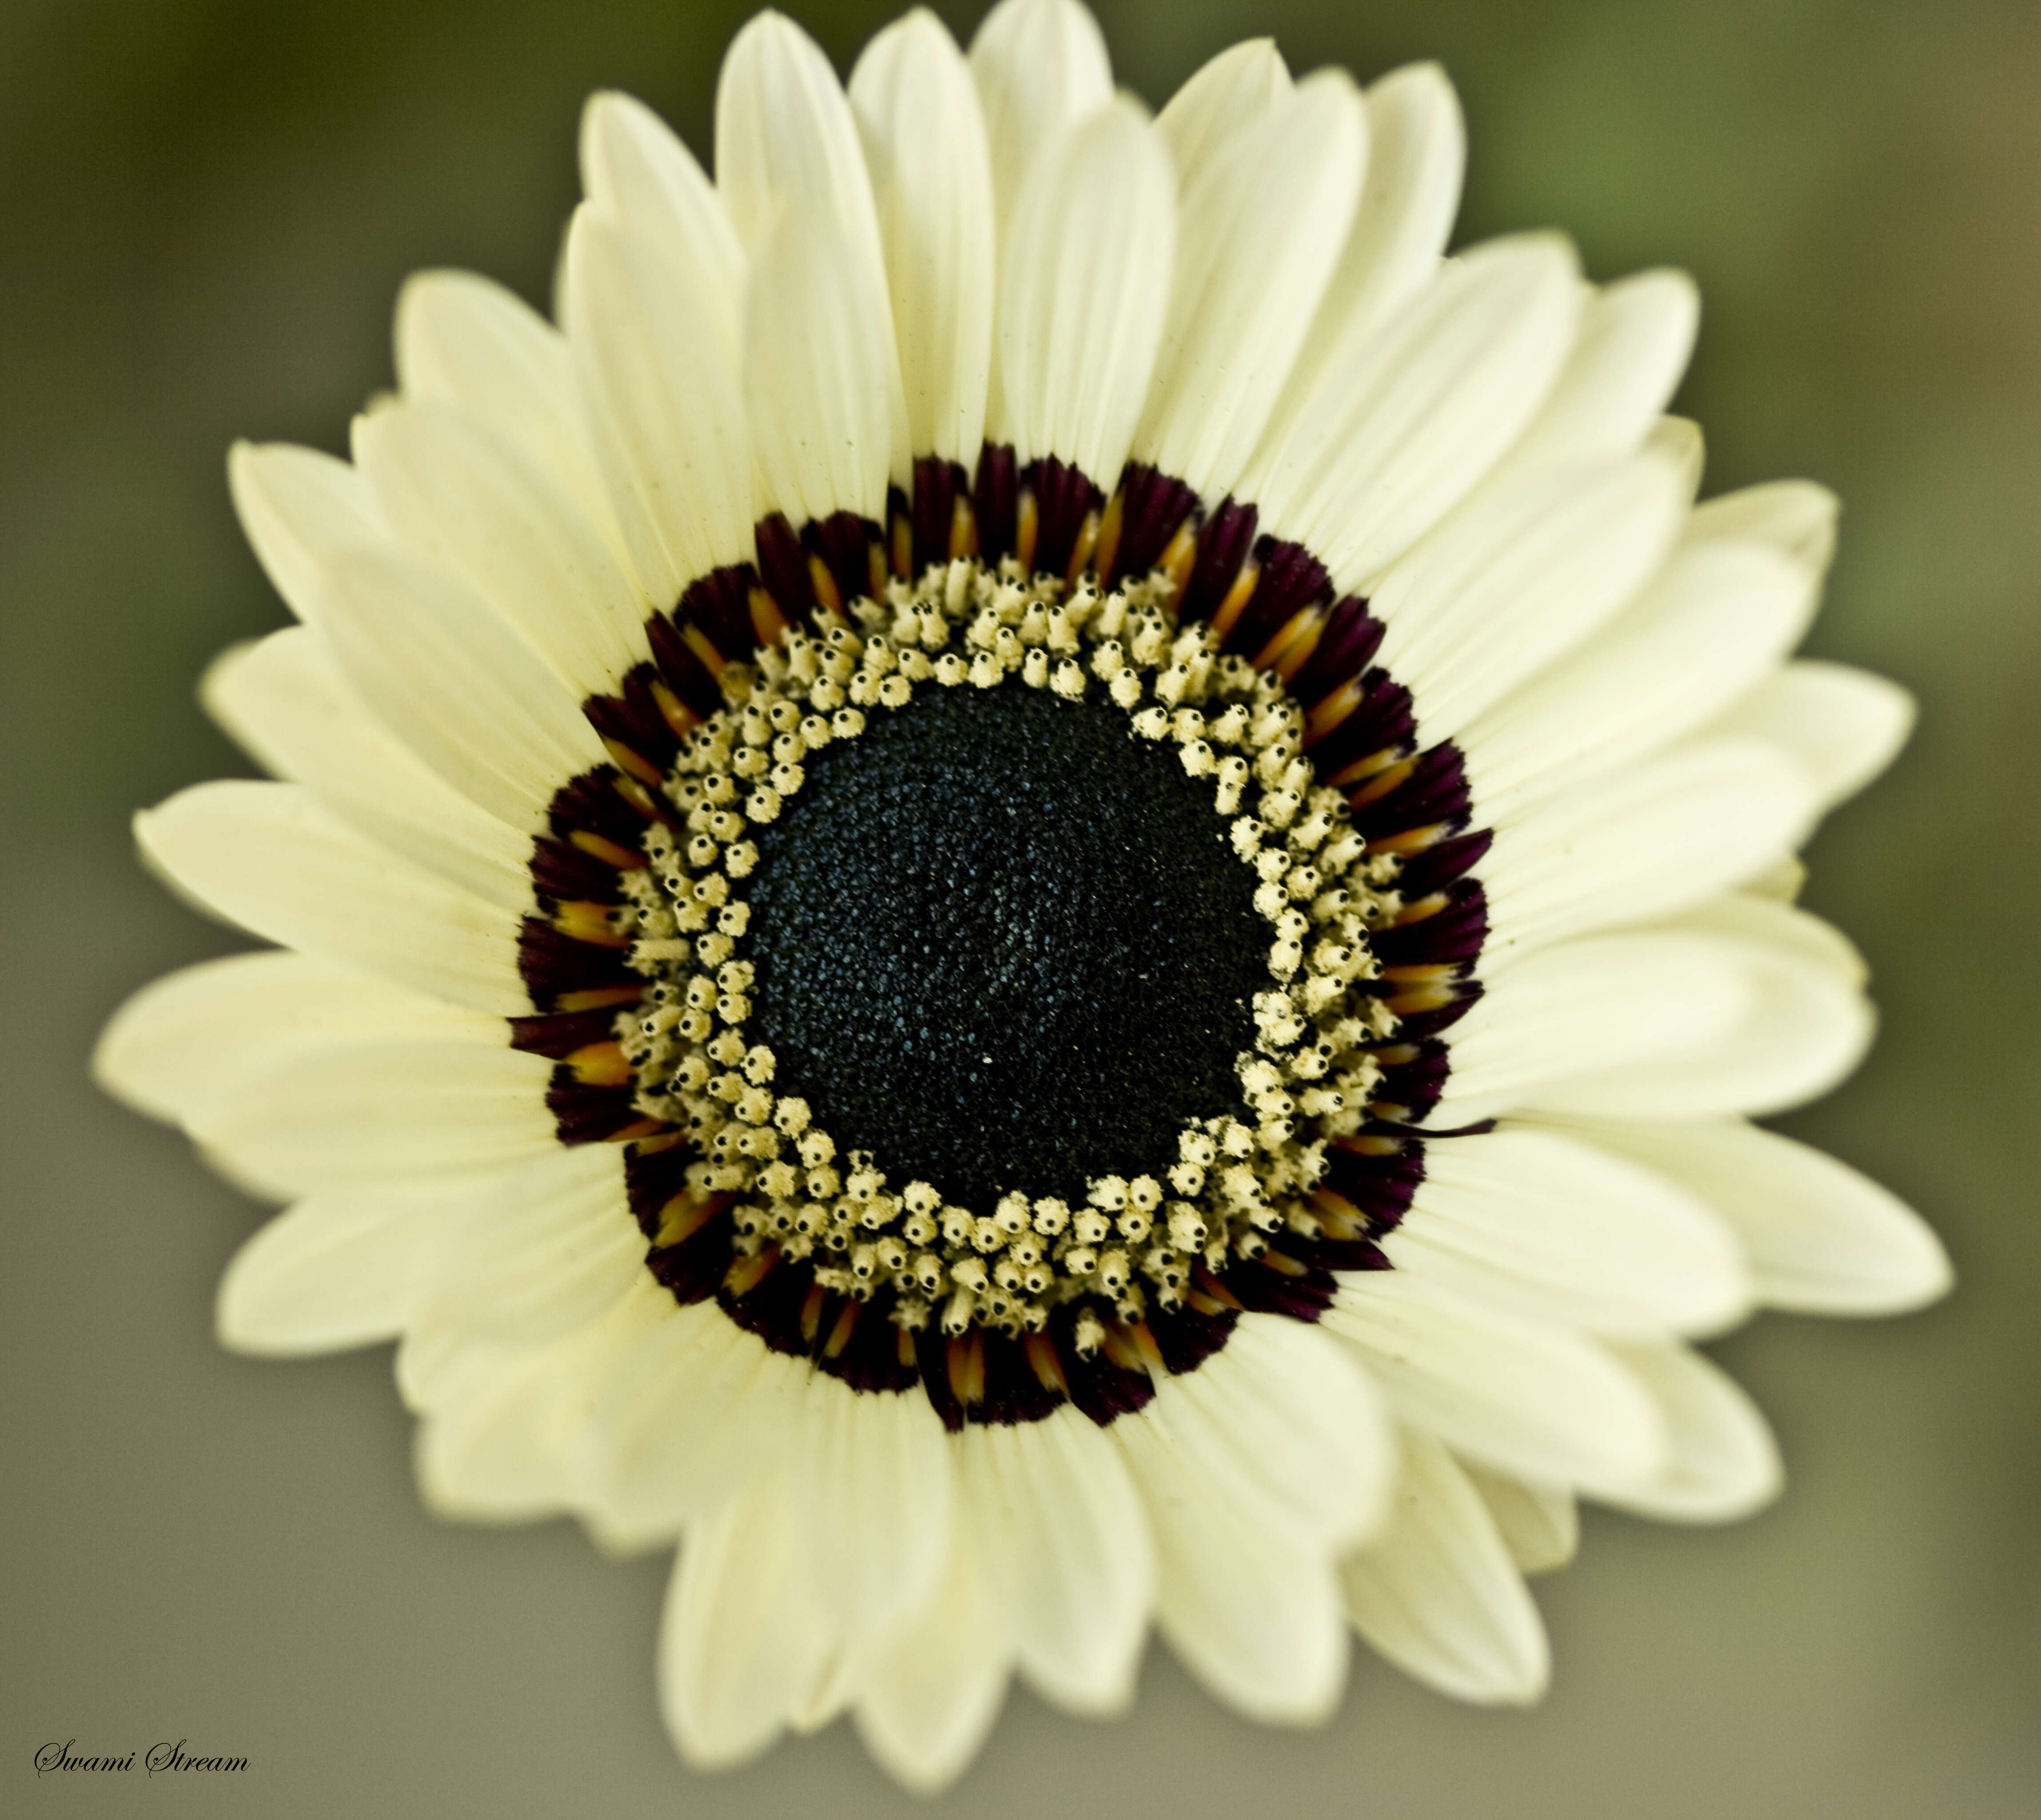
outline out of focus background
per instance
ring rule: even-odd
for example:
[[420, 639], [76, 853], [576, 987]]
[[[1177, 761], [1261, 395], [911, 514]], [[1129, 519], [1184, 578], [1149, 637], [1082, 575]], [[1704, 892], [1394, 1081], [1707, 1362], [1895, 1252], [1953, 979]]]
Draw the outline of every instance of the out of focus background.
[[[390, 302], [413, 268], [467, 265], [546, 300], [586, 91], [621, 86], [659, 106], [706, 158], [715, 64], [746, 5], [715, 0], [8, 0], [0, 10], [0, 862], [5, 1436], [0, 1438], [0, 1809], [18, 1814], [881, 1816], [910, 1808], [841, 1725], [721, 1778], [681, 1768], [656, 1719], [651, 1662], [664, 1562], [608, 1564], [567, 1524], [494, 1532], [443, 1527], [419, 1508], [387, 1351], [288, 1365], [230, 1357], [210, 1337], [212, 1285], [258, 1211], [203, 1171], [181, 1140], [99, 1099], [83, 1073], [93, 1032], [120, 998], [156, 973], [235, 944], [147, 881], [131, 857], [128, 815], [192, 780], [246, 768], [196, 709], [193, 685], [212, 651], [283, 620], [228, 510], [223, 456], [238, 433], [343, 448], [348, 414], [389, 376]], [[1551, 1699], [1528, 1715], [1463, 1710], [1360, 1656], [1343, 1711], [1318, 1733], [1261, 1731], [1212, 1705], [1158, 1649], [1127, 1722], [1084, 1724], [1016, 1695], [978, 1765], [931, 1814], [1693, 1818], [2029, 1816], [2041, 1810], [2041, 10], [2012, 0], [1102, 0], [1120, 78], [1154, 102], [1230, 40], [1271, 32], [1296, 69], [1441, 58], [1464, 97], [1473, 142], [1462, 239], [1548, 223], [1570, 229], [1598, 279], [1662, 261], [1694, 271], [1707, 299], [1700, 350], [1679, 406], [1707, 425], [1709, 492], [1787, 474], [1821, 478], [1846, 502], [1843, 548], [1812, 650], [1896, 675], [1921, 698], [1921, 730], [1898, 771], [1820, 834], [1806, 901], [1854, 934], [1876, 968], [1885, 1033], [1869, 1067], [1830, 1101], [1786, 1122], [1912, 1197], [1948, 1241], [1959, 1289], [1925, 1315], [1859, 1326], [1768, 1316], [1718, 1349], [1775, 1418], [1791, 1474], [1783, 1502], [1739, 1528], [1688, 1533], [1595, 1514], [1577, 1563], [1539, 1584], [1558, 1662]], [[250, 1759], [245, 1776], [34, 1776], [36, 1747], [71, 1738], [81, 1753], [143, 1750], [160, 1739]], [[798, 0], [793, 8], [845, 69], [890, 8]], [[981, 9], [940, 7], [962, 36]]]

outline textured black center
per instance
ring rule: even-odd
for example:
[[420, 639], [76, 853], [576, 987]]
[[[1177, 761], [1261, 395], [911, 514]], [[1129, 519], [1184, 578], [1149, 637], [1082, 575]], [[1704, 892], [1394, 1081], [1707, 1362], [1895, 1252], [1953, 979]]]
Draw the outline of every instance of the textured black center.
[[1254, 876], [1231, 854], [1209, 787], [1185, 775], [1173, 743], [1136, 738], [1118, 709], [1013, 685], [923, 689], [898, 712], [875, 711], [862, 737], [830, 745], [805, 761], [807, 781], [775, 823], [754, 829], [761, 857], [744, 891], [754, 911], [746, 944], [757, 970], [748, 1030], [778, 1056], [775, 1092], [801, 1095], [845, 1150], [868, 1149], [895, 1185], [925, 1178], [950, 1200], [985, 1211], [1009, 1189], [1082, 1200], [1087, 1177], [1165, 1170], [1182, 1121], [1237, 1108], [1236, 1055], [1253, 1043], [1252, 995], [1268, 987], [1268, 926], [1251, 906]]

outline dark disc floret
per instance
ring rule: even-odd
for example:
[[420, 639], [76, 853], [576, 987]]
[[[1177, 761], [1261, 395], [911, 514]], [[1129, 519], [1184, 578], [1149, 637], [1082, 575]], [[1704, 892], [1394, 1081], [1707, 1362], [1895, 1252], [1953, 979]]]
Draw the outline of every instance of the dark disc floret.
[[899, 1179], [925, 1178], [949, 1200], [986, 1208], [1011, 1189], [1082, 1201], [1088, 1180], [1166, 1169], [1183, 1124], [1238, 1109], [1238, 1055], [1253, 1045], [1253, 995], [1268, 984], [1268, 926], [1253, 906], [1253, 876], [1230, 855], [1210, 788], [1189, 778], [1169, 749], [1131, 734], [1127, 715], [1101, 700], [1071, 701], [1014, 685], [929, 690], [808, 760], [807, 784], [776, 822], [759, 830], [748, 949], [757, 967], [752, 1028], [780, 1059], [776, 1086], [823, 1108], [837, 1139]]

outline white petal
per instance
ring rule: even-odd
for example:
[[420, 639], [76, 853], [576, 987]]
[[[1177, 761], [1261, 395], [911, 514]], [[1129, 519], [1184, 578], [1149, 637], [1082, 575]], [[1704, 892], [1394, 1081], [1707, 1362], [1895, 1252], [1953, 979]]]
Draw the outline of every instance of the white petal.
[[975, 465], [982, 441], [992, 342], [995, 229], [990, 154], [975, 84], [952, 38], [933, 15], [917, 10], [872, 39], [853, 70], [848, 90], [858, 120], [880, 227], [913, 454]]
[[1662, 560], [1676, 534], [1684, 502], [1671, 469], [1646, 456], [1594, 469], [1536, 474], [1513, 485], [1482, 492], [1389, 570], [1371, 598], [1371, 609], [1387, 625], [1379, 661], [1413, 692], [1426, 739], [1457, 735], [1459, 729], [1539, 670], [1589, 637], [1642, 586]]
[[1337, 1701], [1345, 1677], [1348, 1646], [1334, 1574], [1319, 1542], [1305, 1540], [1253, 1485], [1235, 1475], [1224, 1456], [1196, 1452], [1153, 1405], [1115, 1422], [1110, 1429], [1144, 1498], [1154, 1535], [1159, 1567], [1158, 1625], [1192, 1674], [1215, 1696], [1262, 1723], [1304, 1725], [1322, 1722]]
[[1661, 418], [1645, 440], [1644, 448], [1672, 464], [1682, 477], [1683, 490], [1690, 502], [1699, 489], [1705, 464], [1705, 443], [1700, 425], [1690, 419], [1671, 414]]
[[1013, 445], [1020, 463], [1051, 455], [1075, 465], [1103, 487], [1116, 480], [1145, 397], [1162, 331], [1175, 252], [1174, 179], [1160, 139], [1131, 102], [1116, 101], [1043, 153], [1019, 200], [1001, 264], [998, 325], [1000, 404], [988, 437]]
[[837, 1379], [814, 1372], [807, 1385], [799, 1438], [790, 1452], [788, 1482], [802, 1550], [814, 1565], [818, 1597], [847, 1638], [876, 1637], [919, 1607], [931, 1593], [945, 1559], [951, 1521], [952, 1470], [946, 1434], [926, 1398], [917, 1393], [856, 1392]]
[[757, 245], [747, 316], [745, 390], [761, 486], [760, 513], [779, 509], [796, 526], [845, 510], [877, 523], [886, 520], [890, 444], [888, 384], [898, 366], [882, 299], [860, 280], [858, 254], [830, 217], [811, 204], [791, 204]]
[[1365, 110], [1358, 92], [1342, 71], [1326, 71], [1307, 78], [1183, 187], [1178, 252], [1169, 308], [1147, 409], [1134, 441], [1134, 456], [1213, 499], [1230, 492], [1252, 453], [1318, 308], [1353, 215], [1366, 162]]
[[1614, 1349], [1646, 1388], [1658, 1406], [1670, 1443], [1661, 1470], [1631, 1486], [1597, 1493], [1605, 1501], [1661, 1520], [1707, 1523], [1733, 1521], [1749, 1515], [1776, 1498], [1783, 1480], [1776, 1447], [1764, 1418], [1740, 1388], [1707, 1358], [1678, 1345], [1632, 1343], [1616, 1345]]
[[429, 1506], [441, 1516], [491, 1521], [525, 1521], [576, 1507], [580, 1500], [573, 1442], [589, 1406], [610, 1379], [636, 1336], [670, 1311], [670, 1299], [648, 1279], [642, 1278], [634, 1295], [616, 1304], [608, 1316], [543, 1346], [471, 1344], [440, 1387], [440, 1398], [426, 1410], [418, 1436], [416, 1460], [421, 1489]]
[[638, 576], [660, 601], [671, 603], [694, 579], [752, 555], [751, 453], [735, 360], [720, 326], [726, 302], [709, 273], [689, 267], [661, 240], [624, 227], [587, 204], [571, 219], [563, 257], [563, 316], [587, 399], [597, 451]]
[[1264, 529], [1303, 544], [1321, 558], [1339, 590], [1366, 587], [1468, 492], [1520, 432], [1550, 390], [1572, 341], [1581, 299], [1572, 250], [1555, 236], [1528, 236], [1489, 244], [1462, 257], [1350, 357], [1330, 361], [1317, 387], [1292, 415], [1276, 416], [1240, 489], [1261, 505]]
[[1293, 90], [1289, 72], [1272, 38], [1260, 38], [1236, 43], [1209, 59], [1177, 90], [1157, 117], [1156, 125], [1169, 147], [1181, 189], [1197, 181], [1206, 167], [1228, 155], [1242, 135], [1252, 131], [1268, 112]]
[[406, 557], [365, 554], [340, 559], [330, 573], [331, 601], [325, 631], [349, 679], [383, 722], [456, 790], [500, 821], [531, 833], [543, 830], [551, 798], [574, 776], [608, 761], [599, 738], [580, 712], [578, 695], [502, 615], [462, 583]]
[[1174, 1434], [1200, 1429], [1200, 1449], [1228, 1451], [1240, 1478], [1255, 1484], [1302, 1530], [1341, 1549], [1365, 1541], [1383, 1521], [1395, 1463], [1391, 1430], [1375, 1384], [1331, 1339], [1288, 1317], [1249, 1313], [1241, 1317], [1222, 1353], [1188, 1375], [1169, 1379], [1158, 1389], [1158, 1407]]
[[741, 345], [741, 315], [746, 278], [746, 258], [721, 198], [689, 149], [649, 107], [627, 95], [611, 90], [591, 95], [582, 115], [579, 158], [588, 200], [627, 233], [657, 247], [668, 261], [685, 266], [730, 358], [736, 358]]
[[1002, 0], [983, 19], [969, 47], [969, 64], [980, 95], [990, 146], [995, 201], [1002, 226], [1010, 218], [1031, 165], [1066, 130], [1110, 103], [1113, 90], [1106, 45], [1097, 22], [1078, 0]]
[[472, 1185], [464, 1179], [451, 1185], [412, 1181], [333, 1189], [307, 1197], [264, 1225], [236, 1253], [219, 1284], [216, 1322], [221, 1344], [244, 1353], [275, 1356], [315, 1354], [374, 1343], [399, 1335], [415, 1316], [452, 1242]]
[[1854, 795], [1886, 769], [1905, 743], [1913, 728], [1917, 706], [1907, 691], [1883, 677], [1839, 664], [1804, 661], [1791, 664], [1766, 680], [1721, 718], [1715, 730], [1728, 735], [1751, 734], [1765, 738], [1789, 751], [1814, 785], [1818, 808], [1822, 812]]
[[361, 967], [400, 984], [479, 1010], [518, 1014], [530, 1008], [517, 964], [517, 919], [379, 849], [295, 786], [231, 780], [199, 785], [136, 817], [135, 835], [146, 857], [185, 890], [253, 933], [320, 957]]
[[1772, 670], [1804, 633], [1815, 607], [1814, 582], [1807, 572], [1760, 544], [1719, 541], [1691, 547], [1676, 555], [1645, 591], [1584, 650], [1455, 734], [1467, 757], [1470, 780], [1483, 815], [1505, 820], [1529, 801], [1631, 763], [1696, 730]]
[[1719, 1331], [1749, 1311], [1751, 1291], [1734, 1237], [1707, 1205], [1655, 1175], [1552, 1132], [1508, 1127], [1489, 1134], [1436, 1142], [1426, 1147], [1425, 1177], [1402, 1223], [1381, 1242], [1394, 1266], [1524, 1315], [1617, 1334]]
[[320, 635], [310, 627], [293, 627], [222, 654], [208, 669], [201, 684], [200, 696], [211, 716], [273, 775], [308, 788], [321, 801], [373, 839], [490, 902], [519, 913], [531, 907], [530, 837], [484, 811], [454, 789], [384, 727], [349, 683]]
[[1839, 502], [1830, 490], [1808, 480], [1787, 479], [1761, 484], [1719, 496], [1695, 507], [1686, 533], [1692, 541], [1734, 538], [1765, 542], [1819, 575], [1825, 572], [1833, 555]]
[[552, 482], [451, 405], [391, 402], [357, 418], [353, 434], [356, 460], [387, 520], [406, 548], [425, 562], [463, 580], [513, 624], [580, 696], [613, 691], [625, 673], [647, 655], [643, 630], [650, 605], [626, 576], [589, 519]]
[[324, 615], [329, 564], [341, 552], [387, 548], [391, 540], [361, 476], [348, 464], [319, 452], [284, 444], [259, 445], [238, 441], [230, 451], [228, 471], [231, 494], [244, 532], [272, 583], [300, 620], [316, 624]]
[[1391, 1528], [1379, 1543], [1342, 1563], [1347, 1609], [1356, 1627], [1377, 1650], [1410, 1674], [1455, 1697], [1484, 1704], [1528, 1705], [1543, 1694], [1549, 1676], [1549, 1652], [1539, 1617], [1483, 1500], [1445, 1448], [1428, 1435], [1407, 1433]]
[[[896, 480], [906, 484], [910, 476], [905, 401], [891, 319], [883, 245], [873, 195], [851, 106], [827, 59], [814, 41], [783, 15], [767, 11], [753, 17], [732, 41], [719, 77], [715, 109], [715, 169], [718, 189], [743, 245], [757, 258], [792, 210], [830, 222], [849, 254], [835, 280], [861, 322], [882, 325], [887, 432], [876, 453]], [[770, 278], [753, 272], [750, 307], [753, 318]]]
[[396, 315], [396, 368], [406, 398], [456, 406], [549, 478], [599, 528], [612, 531], [613, 515], [597, 464], [570, 350], [563, 336], [514, 294], [485, 277], [456, 270], [414, 273], [400, 291]]
[[1854, 1070], [1871, 1043], [1875, 1021], [1856, 978], [1839, 964], [1833, 944], [1807, 941], [1813, 920], [1783, 905], [1736, 897], [1689, 919], [1687, 925], [1734, 963], [1746, 980], [1735, 1021], [1711, 1040], [1684, 1051], [1669, 1051], [1639, 1066], [1598, 1070], [1539, 1090], [1533, 1103], [1556, 1110], [1604, 1116], [1673, 1119], [1780, 1111], [1821, 1096]]
[[1655, 1407], [1635, 1379], [1605, 1351], [1577, 1334], [1513, 1318], [1404, 1272], [1391, 1271], [1345, 1276], [1323, 1325], [1355, 1346], [1404, 1421], [1434, 1433], [1453, 1448], [1502, 1470], [1550, 1484], [1592, 1487], [1635, 1482], [1655, 1470], [1664, 1458], [1665, 1436]]
[[1155, 1566], [1148, 1524], [1135, 1487], [1108, 1435], [1067, 1409], [1039, 1422], [968, 1428], [958, 1441], [958, 1530], [969, 1528], [982, 1542], [982, 1563], [1024, 1672], [1040, 1692], [1066, 1710], [1100, 1715], [1123, 1711], [1133, 1698], [1135, 1677], [1154, 1593]]
[[1923, 1307], [1946, 1292], [1953, 1279], [1947, 1253], [1925, 1222], [1889, 1191], [1833, 1158], [1787, 1137], [1733, 1120], [1670, 1124], [1623, 1122], [1581, 1126], [1589, 1140], [1656, 1169], [1708, 1200], [1739, 1234], [1760, 1298], [1772, 1307], [1830, 1315], [1893, 1314]]
[[1812, 820], [1811, 794], [1796, 767], [1776, 748], [1749, 738], [1700, 742], [1538, 803], [1520, 818], [1500, 826], [1482, 871], [1490, 907], [1491, 934], [1483, 959], [1490, 973], [1513, 955], [1575, 933], [1673, 913], [1756, 876], [1799, 843]]
[[757, 1337], [738, 1327], [712, 1302], [674, 1309], [673, 1318], [643, 1338], [592, 1414], [586, 1439], [588, 1477], [597, 1486], [607, 1540], [621, 1551], [670, 1538], [685, 1521], [716, 1509], [786, 1447], [812, 1368], [771, 1351]]
[[225, 1158], [241, 1177], [302, 1192], [335, 1185], [484, 1169], [547, 1155], [558, 1148], [553, 1120], [544, 1098], [552, 1063], [509, 1048], [505, 1031], [491, 1047], [467, 1038], [363, 1040], [351, 1044], [327, 1044], [275, 1058], [259, 1077], [244, 1079], [233, 1097], [193, 1113], [187, 1123], [195, 1139]]
[[643, 1276], [647, 1242], [628, 1209], [620, 1147], [595, 1144], [544, 1154], [532, 1165], [474, 1195], [461, 1238], [460, 1256], [439, 1284], [420, 1325], [444, 1322], [471, 1333], [517, 1344], [544, 1342], [603, 1317]]
[[826, 1675], [837, 1640], [815, 1594], [811, 1567], [798, 1543], [795, 1517], [784, 1475], [774, 1469], [761, 1474], [715, 1513], [691, 1525], [665, 1607], [659, 1646], [660, 1691], [666, 1722], [684, 1757], [699, 1768], [727, 1767], [754, 1757], [772, 1742]]
[[1009, 1672], [1001, 1627], [986, 1578], [984, 1547], [960, 1524], [952, 1528], [946, 1570], [921, 1610], [890, 1639], [862, 1675], [857, 1715], [859, 1733], [880, 1764], [913, 1793], [933, 1794], [950, 1784], [975, 1755], [997, 1716]]
[[505, 1036], [501, 1020], [413, 994], [353, 968], [288, 952], [265, 951], [202, 963], [151, 982], [120, 1007], [101, 1036], [92, 1063], [94, 1078], [108, 1091], [157, 1118], [183, 1120], [234, 1098], [246, 1079], [260, 1077], [279, 1060], [305, 1051], [395, 1036], [500, 1043]]
[[1573, 352], [1551, 394], [1501, 466], [1513, 471], [1602, 461], [1629, 454], [1642, 445], [1677, 387], [1692, 351], [1699, 318], [1699, 295], [1691, 278], [1680, 271], [1655, 270], [1636, 274], [1594, 293], [1584, 310]]
[[1606, 936], [1556, 944], [1528, 956], [1493, 981], [1450, 1035], [1451, 1072], [1444, 1095], [1425, 1122], [1438, 1130], [1452, 1130], [1522, 1105], [1557, 1101], [1567, 1086], [1578, 1079], [1618, 1078], [1640, 1068], [1703, 1054], [1741, 1025], [1749, 1013], [1753, 984], [1739, 956], [1707, 937], [1650, 933]]
[[1370, 151], [1364, 189], [1337, 267], [1276, 414], [1287, 422], [1327, 372], [1346, 364], [1436, 273], [1458, 207], [1465, 158], [1464, 130], [1459, 104], [1447, 75], [1437, 64], [1427, 63], [1404, 67], [1380, 78], [1366, 90]]
[[1570, 1492], [1463, 1462], [1462, 1470], [1482, 1498], [1518, 1570], [1527, 1574], [1551, 1570], [1569, 1563], [1577, 1551], [1579, 1530], [1577, 1501]]

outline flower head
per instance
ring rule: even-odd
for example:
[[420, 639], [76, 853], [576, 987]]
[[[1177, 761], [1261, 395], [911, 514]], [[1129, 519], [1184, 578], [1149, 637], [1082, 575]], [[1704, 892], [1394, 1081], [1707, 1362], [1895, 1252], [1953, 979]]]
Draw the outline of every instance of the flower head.
[[845, 88], [795, 26], [766, 13], [738, 35], [719, 88], [714, 181], [652, 114], [620, 95], [589, 103], [555, 326], [483, 279], [426, 274], [399, 304], [399, 390], [356, 421], [352, 464], [289, 447], [237, 448], [231, 479], [247, 533], [300, 623], [218, 662], [207, 704], [279, 781], [201, 784], [139, 818], [143, 852], [179, 887], [277, 947], [174, 975], [130, 1002], [101, 1044], [101, 1078], [286, 1211], [248, 1243], [222, 1285], [222, 1335], [251, 1351], [310, 1352], [393, 1337], [434, 1507], [485, 1518], [573, 1511], [609, 1547], [681, 1546], [660, 1646], [664, 1710], [691, 1760], [722, 1764], [847, 1710], [897, 1775], [932, 1786], [969, 1761], [1014, 1672], [1072, 1711], [1124, 1706], [1150, 1620], [1217, 1696], [1272, 1722], [1314, 1721], [1337, 1698], [1352, 1631], [1433, 1685], [1482, 1702], [1535, 1699], [1547, 1659], [1523, 1576], [1570, 1557], [1577, 1495], [1678, 1520], [1734, 1517], [1773, 1494], [1778, 1467], [1762, 1418], [1688, 1343], [1769, 1305], [1870, 1314], [1931, 1299], [1947, 1266], [1914, 1217], [1845, 1167], [1745, 1122], [1826, 1090], [1869, 1040], [1860, 964], [1841, 936], [1792, 906], [1797, 844], [1897, 749], [1911, 710], [1887, 683], [1788, 657], [1813, 612], [1833, 525], [1828, 494], [1788, 482], [1697, 505], [1699, 433], [1665, 413], [1696, 326], [1691, 285], [1662, 271], [1597, 289], [1549, 234], [1445, 253], [1462, 168], [1456, 103], [1436, 68], [1293, 78], [1266, 42], [1215, 58], [1154, 117], [1113, 89], [1098, 29], [1075, 0], [1004, 0], [964, 53], [921, 11], [874, 40]]

